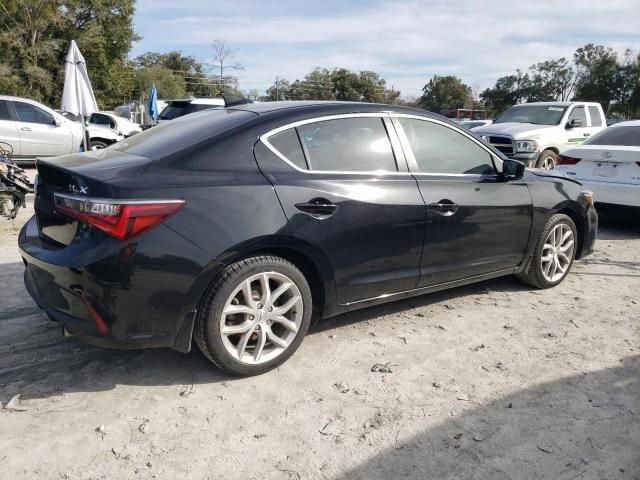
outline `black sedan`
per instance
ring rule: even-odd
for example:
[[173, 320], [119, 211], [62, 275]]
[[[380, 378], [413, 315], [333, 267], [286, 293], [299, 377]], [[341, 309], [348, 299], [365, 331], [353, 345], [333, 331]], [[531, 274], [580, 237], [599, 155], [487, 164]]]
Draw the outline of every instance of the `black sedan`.
[[593, 252], [598, 222], [591, 194], [577, 182], [551, 171], [525, 170], [521, 163], [508, 159], [469, 132], [442, 117], [419, 110], [386, 105], [330, 102], [279, 102], [241, 105], [201, 112], [161, 125], [103, 150], [39, 161], [34, 216], [23, 228], [19, 237], [27, 290], [50, 318], [60, 323], [65, 334], [93, 344], [118, 348], [169, 347], [186, 353], [194, 341], [209, 359], [226, 371], [238, 375], [260, 374], [283, 363], [299, 347], [312, 321], [368, 306], [510, 274], [537, 288], [554, 287], [567, 276], [574, 260]]

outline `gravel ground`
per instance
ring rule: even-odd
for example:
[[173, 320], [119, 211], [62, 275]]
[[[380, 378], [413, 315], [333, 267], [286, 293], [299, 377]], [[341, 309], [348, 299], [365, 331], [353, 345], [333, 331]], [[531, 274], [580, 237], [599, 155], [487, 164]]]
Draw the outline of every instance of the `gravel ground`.
[[[59, 326], [47, 320], [30, 299], [22, 284], [23, 268], [16, 245], [18, 228], [32, 212], [28, 207], [12, 225], [4, 220], [0, 227], [0, 398], [0, 478], [77, 479], [129, 478], [250, 479], [580, 479], [640, 479], [640, 225], [609, 222], [601, 230], [595, 254], [577, 263], [564, 284], [549, 291], [533, 291], [509, 277], [346, 314], [316, 327], [285, 366], [259, 377], [238, 380], [223, 375], [196, 350], [184, 355], [171, 350], [117, 351], [94, 348], [61, 337]], [[21, 399], [8, 407], [7, 403], [17, 393]]]

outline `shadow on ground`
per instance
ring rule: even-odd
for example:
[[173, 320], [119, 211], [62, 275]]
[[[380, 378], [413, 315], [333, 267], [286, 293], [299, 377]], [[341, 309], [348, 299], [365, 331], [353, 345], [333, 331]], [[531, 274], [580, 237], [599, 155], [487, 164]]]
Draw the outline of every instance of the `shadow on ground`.
[[589, 373], [582, 373], [514, 393], [489, 404], [470, 409], [433, 428], [399, 443], [340, 477], [345, 480], [406, 478], [427, 479], [552, 479], [556, 480], [585, 479], [640, 479], [640, 355], [623, 359], [619, 366]]

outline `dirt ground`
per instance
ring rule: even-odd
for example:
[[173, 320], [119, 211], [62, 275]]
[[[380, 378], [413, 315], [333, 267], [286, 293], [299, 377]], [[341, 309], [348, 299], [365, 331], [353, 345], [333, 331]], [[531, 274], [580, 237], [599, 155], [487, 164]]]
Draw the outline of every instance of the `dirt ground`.
[[[32, 211], [24, 208], [12, 227], [6, 220], [0, 224], [0, 401], [4, 407], [14, 395], [21, 394], [18, 410], [0, 408], [0, 479], [79, 479], [398, 479], [640, 479], [640, 225], [611, 223], [602, 226], [595, 254], [577, 263], [564, 284], [549, 291], [534, 291], [509, 277], [347, 314], [320, 325], [308, 336], [299, 351], [281, 368], [259, 377], [238, 380], [223, 375], [195, 349], [187, 355], [168, 350], [116, 351], [89, 347], [61, 337], [59, 326], [46, 319], [27, 295], [22, 282], [23, 267], [16, 246], [18, 229]], [[372, 372], [373, 364], [384, 364], [389, 372]]]

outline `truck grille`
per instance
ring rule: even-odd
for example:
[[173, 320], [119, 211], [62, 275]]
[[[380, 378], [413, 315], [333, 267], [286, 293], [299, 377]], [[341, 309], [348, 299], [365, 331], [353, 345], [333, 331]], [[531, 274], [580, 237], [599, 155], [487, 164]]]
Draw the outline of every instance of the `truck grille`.
[[506, 155], [513, 155], [514, 153], [513, 141], [511, 137], [490, 135], [482, 137], [490, 144], [495, 148], [501, 152]]

